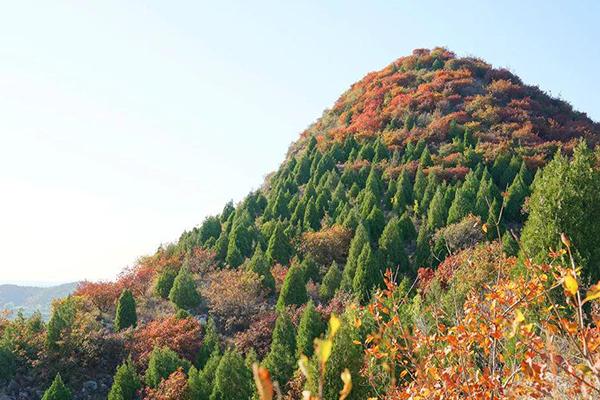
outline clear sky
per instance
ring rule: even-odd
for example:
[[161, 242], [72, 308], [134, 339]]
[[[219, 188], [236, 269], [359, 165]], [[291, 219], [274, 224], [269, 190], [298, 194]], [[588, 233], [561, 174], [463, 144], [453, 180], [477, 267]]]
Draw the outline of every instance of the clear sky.
[[262, 182], [264, 175], [278, 167], [289, 144], [355, 81], [418, 47], [446, 46], [460, 55], [474, 55], [514, 71], [524, 80], [566, 100], [595, 119], [600, 120], [600, 2], [504, 1], [232, 1], [91, 1], [5, 1], [0, 14], [0, 282], [28, 281], [49, 282], [111, 278], [141, 255], [153, 252], [160, 243], [175, 240], [184, 229], [192, 228], [207, 215], [219, 212], [228, 199], [238, 200]]

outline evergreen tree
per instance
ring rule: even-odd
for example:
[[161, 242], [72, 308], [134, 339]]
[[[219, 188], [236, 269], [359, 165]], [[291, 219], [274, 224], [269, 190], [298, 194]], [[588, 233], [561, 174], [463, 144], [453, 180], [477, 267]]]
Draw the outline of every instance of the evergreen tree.
[[321, 315], [316, 310], [312, 300], [307, 303], [307, 304], [302, 314], [298, 327], [297, 340], [296, 338], [297, 350], [296, 358], [300, 358], [301, 355], [306, 355], [307, 357], [311, 357], [314, 351], [314, 339], [320, 336], [323, 332], [325, 328]]
[[399, 220], [399, 226], [401, 239], [404, 241], [411, 241], [417, 238], [417, 234], [414, 225], [407, 212], [404, 212], [401, 216]]
[[207, 394], [206, 400], [210, 396], [214, 382], [216, 371], [220, 362], [222, 356], [219, 350], [212, 351], [213, 352], [204, 366], [200, 374], [202, 379], [202, 381], [206, 382], [207, 388]]
[[221, 231], [221, 224], [219, 218], [215, 216], [210, 216], [205, 218], [199, 230], [199, 239], [200, 243], [204, 244], [208, 240], [211, 238], [217, 239], [220, 235]]
[[260, 246], [257, 245], [253, 256], [250, 260], [247, 266], [248, 270], [255, 272], [261, 279], [262, 285], [272, 294], [275, 290], [275, 281], [270, 269], [270, 266], [268, 261]]
[[447, 223], [448, 225], [459, 222], [465, 217], [474, 211], [474, 205], [470, 201], [468, 189], [464, 183], [457, 191], [451, 206], [448, 212], [448, 216]]
[[385, 219], [384, 215], [382, 211], [379, 206], [374, 206], [364, 222], [369, 229], [369, 235], [372, 240], [377, 241], [381, 235], [382, 232], [385, 226]]
[[212, 392], [210, 396], [210, 400], [230, 400], [249, 399], [252, 394], [253, 383], [251, 371], [247, 368], [241, 355], [236, 350], [227, 350], [222, 357], [216, 370]]
[[439, 228], [445, 225], [447, 218], [448, 211], [446, 207], [444, 196], [444, 192], [443, 187], [439, 186], [436, 191], [429, 206], [427, 218], [427, 226], [429, 230], [434, 231]]
[[177, 271], [172, 266], [167, 266], [160, 272], [156, 280], [154, 287], [154, 293], [158, 296], [164, 299], [168, 299], [168, 296], [171, 289], [176, 276], [177, 276]]
[[316, 283], [320, 282], [320, 273], [319, 266], [312, 256], [308, 255], [301, 261], [300, 267], [304, 278], [307, 283], [312, 280], [315, 284]]
[[520, 211], [525, 199], [529, 194], [529, 189], [526, 185], [521, 176], [517, 175], [509, 188], [504, 201], [504, 207], [506, 218], [511, 221], [521, 222], [524, 218], [523, 214]]
[[571, 162], [558, 153], [534, 181], [533, 190], [529, 203], [530, 213], [522, 232], [521, 239], [526, 255], [540, 261], [545, 261], [549, 248], [558, 248], [561, 233], [565, 233], [571, 240], [577, 263], [583, 266], [584, 274], [588, 275], [593, 283], [600, 279], [600, 220], [600, 171], [598, 167], [600, 152], [595, 154], [583, 142], [576, 145]]
[[158, 386], [162, 379], [166, 379], [172, 373], [181, 367], [185, 372], [191, 367], [190, 363], [186, 360], [181, 359], [175, 352], [167, 347], [155, 347], [151, 353], [144, 378], [145, 383], [150, 387], [155, 388]]
[[0, 381], [10, 381], [13, 377], [16, 371], [16, 362], [17, 360], [12, 348], [11, 343], [9, 343], [8, 334], [5, 334], [5, 338], [0, 339]]
[[136, 393], [141, 387], [141, 382], [131, 358], [130, 358], [119, 366], [118, 366], [114, 376], [113, 383], [108, 395], [108, 400], [134, 400], [136, 397]]
[[386, 268], [391, 267], [398, 268], [402, 271], [406, 271], [409, 265], [408, 258], [406, 254], [400, 234], [401, 230], [399, 220], [397, 217], [392, 217], [388, 222], [379, 240], [379, 248]]
[[57, 374], [51, 385], [44, 393], [42, 400], [69, 400], [73, 398], [70, 391], [64, 384], [61, 378], [60, 374]]
[[380, 197], [382, 193], [382, 185], [380, 180], [379, 173], [374, 163], [370, 170], [366, 183], [365, 189], [369, 191], [374, 194], [376, 198]]
[[466, 147], [475, 147], [476, 143], [476, 142], [471, 132], [468, 128], [465, 128], [463, 136], [463, 145]]
[[189, 400], [208, 400], [211, 393], [211, 388], [204, 375], [201, 371], [192, 366], [188, 372], [188, 376], [187, 389], [189, 397]]
[[419, 161], [419, 165], [423, 168], [425, 168], [432, 165], [432, 160], [431, 155], [427, 146], [426, 145], [421, 155]]
[[357, 262], [357, 269], [353, 281], [353, 292], [358, 295], [362, 303], [366, 303], [370, 297], [372, 288], [380, 281], [380, 270], [376, 264], [376, 260], [370, 245], [366, 244], [363, 248]]
[[197, 359], [196, 363], [199, 368], [203, 368], [205, 366], [212, 354], [216, 353], [220, 353], [220, 341], [216, 325], [213, 318], [209, 318], [204, 329], [204, 335], [200, 349], [198, 353]]
[[201, 300], [195, 286], [195, 283], [187, 267], [182, 266], [177, 276], [174, 281], [173, 286], [169, 294], [169, 300], [181, 309], [192, 309], [198, 306]]
[[228, 220], [233, 213], [234, 215], [235, 209], [235, 208], [231, 199], [230, 201], [228, 201], [224, 207], [223, 211], [221, 213], [220, 219], [222, 223]]
[[284, 265], [287, 265], [292, 252], [292, 248], [281, 224], [277, 224], [276, 228], [270, 238], [266, 254], [266, 256], [270, 263], [278, 262]]
[[300, 159], [298, 163], [296, 164], [295, 173], [294, 172], [296, 183], [299, 185], [305, 184], [309, 180], [310, 176], [310, 166], [311, 162], [309, 158], [305, 153]]
[[282, 386], [289, 381], [294, 371], [296, 364], [296, 344], [294, 327], [289, 317], [285, 312], [281, 312], [277, 318], [272, 337], [271, 349], [263, 361], [263, 365], [270, 373], [273, 380], [279, 382]]
[[431, 255], [429, 243], [429, 233], [425, 224], [422, 224], [419, 231], [416, 244], [415, 257], [415, 267], [420, 267], [429, 265], [430, 254]]
[[334, 296], [341, 283], [342, 274], [338, 266], [334, 261], [323, 278], [322, 282], [319, 288], [319, 296], [323, 302], [327, 302], [331, 300]]
[[115, 330], [118, 331], [131, 327], [135, 327], [137, 323], [136, 303], [134, 297], [129, 289], [124, 289], [119, 298], [116, 310], [116, 314], [114, 322]]
[[352, 288], [352, 284], [355, 273], [356, 272], [357, 262], [364, 246], [370, 242], [368, 231], [363, 224], [359, 224], [355, 232], [355, 234], [350, 244], [349, 252], [343, 272], [342, 276], [341, 287], [343, 290], [350, 291]]
[[517, 242], [509, 231], [507, 231], [503, 234], [502, 239], [502, 248], [504, 253], [508, 256], [515, 256], [518, 254], [519, 248], [518, 242]]
[[398, 182], [396, 186], [396, 192], [392, 201], [393, 208], [396, 212], [401, 213], [408, 205], [412, 203], [413, 189], [411, 181], [406, 168], [404, 168], [401, 173]]
[[503, 153], [496, 157], [494, 161], [493, 165], [491, 169], [491, 175], [501, 191], [503, 191], [506, 189], [506, 185], [502, 185], [502, 177], [509, 165], [511, 158], [510, 153]]
[[511, 182], [513, 182], [515, 177], [520, 169], [521, 165], [521, 159], [517, 155], [513, 155], [510, 161], [500, 177], [500, 188], [504, 189], [508, 187]]
[[382, 141], [378, 139], [376, 142], [374, 152], [373, 162], [376, 163], [389, 158], [390, 154], [389, 155], [389, 151], [386, 146]]
[[225, 261], [226, 259], [228, 248], [229, 239], [227, 231], [223, 231], [218, 239], [215, 243], [214, 247], [215, 253], [215, 259], [221, 262]]
[[307, 301], [306, 282], [302, 270], [298, 265], [294, 264], [289, 269], [284, 280], [277, 303], [277, 309], [281, 310], [290, 305], [302, 305]]
[[424, 173], [422, 167], [419, 166], [415, 178], [415, 183], [413, 189], [414, 199], [420, 203], [425, 193], [425, 190], [427, 186], [427, 178]]
[[316, 231], [320, 228], [320, 220], [315, 203], [311, 198], [307, 204], [303, 218], [303, 225], [306, 229], [310, 229]]
[[490, 177], [482, 177], [481, 183], [476, 197], [475, 210], [477, 214], [483, 219], [481, 220], [487, 220], [489, 213], [489, 209], [492, 203], [498, 196], [498, 192], [493, 181]]
[[488, 213], [488, 217], [486, 221], [486, 224], [488, 231], [486, 235], [489, 240], [499, 239], [498, 232], [503, 230], [503, 224], [501, 220], [500, 211], [500, 207], [498, 199], [494, 199]]

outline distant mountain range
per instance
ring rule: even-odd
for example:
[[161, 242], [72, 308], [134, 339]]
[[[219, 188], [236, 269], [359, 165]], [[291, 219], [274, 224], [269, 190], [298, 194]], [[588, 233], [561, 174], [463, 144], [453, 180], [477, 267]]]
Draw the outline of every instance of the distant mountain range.
[[39, 309], [45, 320], [49, 317], [52, 301], [57, 298], [65, 297], [73, 292], [79, 282], [72, 282], [59, 285], [47, 287], [23, 286], [11, 284], [0, 285], [0, 310], [8, 310], [13, 311], [13, 317], [19, 309], [27, 316], [32, 314]]

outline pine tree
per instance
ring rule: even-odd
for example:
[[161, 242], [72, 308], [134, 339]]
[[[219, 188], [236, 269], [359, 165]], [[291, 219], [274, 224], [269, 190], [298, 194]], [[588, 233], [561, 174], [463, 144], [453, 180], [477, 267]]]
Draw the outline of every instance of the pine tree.
[[257, 245], [253, 256], [250, 260], [247, 266], [248, 270], [255, 272], [261, 279], [262, 285], [272, 294], [275, 290], [275, 281], [270, 269], [270, 266], [267, 259], [260, 246], [261, 245]]
[[181, 359], [175, 352], [167, 347], [155, 347], [151, 353], [145, 374], [144, 379], [145, 382], [149, 387], [156, 388], [162, 379], [166, 379], [172, 373], [181, 367], [185, 372], [191, 367], [190, 363], [186, 360]]
[[379, 240], [379, 248], [386, 268], [397, 268], [402, 271], [407, 270], [409, 265], [408, 258], [404, 248], [402, 239], [400, 235], [401, 231], [399, 220], [397, 217], [392, 217], [388, 222]]
[[276, 228], [270, 238], [266, 254], [267, 259], [270, 263], [274, 263], [278, 262], [284, 265], [287, 265], [292, 252], [292, 248], [281, 224], [277, 224]]
[[174, 267], [167, 266], [160, 272], [156, 280], [154, 287], [154, 293], [158, 296], [164, 299], [168, 299], [168, 296], [171, 289], [176, 276], [177, 276], [177, 272]]
[[118, 331], [131, 327], [135, 327], [137, 323], [136, 303], [134, 297], [129, 289], [124, 289], [119, 298], [116, 310], [116, 314], [114, 322], [115, 330]]
[[376, 264], [376, 260], [370, 245], [366, 244], [364, 247], [358, 259], [356, 273], [353, 280], [353, 292], [358, 295], [362, 303], [366, 303], [370, 297], [371, 290], [380, 279], [380, 270]]
[[319, 296], [323, 302], [327, 302], [331, 300], [334, 296], [341, 283], [342, 274], [338, 266], [334, 261], [323, 278], [322, 282], [319, 288]]
[[426, 145], [421, 155], [419, 161], [419, 165], [423, 168], [425, 168], [432, 165], [432, 160], [431, 155], [427, 146]]
[[368, 231], [363, 224], [359, 224], [355, 232], [355, 234], [351, 242], [345, 267], [342, 274], [341, 288], [349, 292], [352, 288], [352, 284], [355, 273], [356, 272], [357, 262], [364, 246], [370, 242]]
[[514, 179], [520, 169], [521, 165], [521, 159], [517, 155], [513, 155], [505, 169], [502, 174], [500, 178], [500, 188], [504, 189], [505, 188], [514, 181]]
[[169, 300], [181, 309], [192, 309], [198, 306], [201, 300], [195, 286], [195, 283], [187, 267], [182, 266], [175, 280], [172, 288], [169, 294]]
[[310, 177], [310, 164], [311, 162], [309, 158], [305, 153], [300, 159], [296, 166], [294, 174], [297, 185], [301, 185], [306, 183]]
[[220, 341], [216, 325], [213, 318], [209, 318], [205, 326], [204, 331], [204, 336], [202, 340], [202, 344], [198, 353], [197, 359], [196, 363], [199, 368], [203, 368], [208, 361], [212, 354], [216, 353], [220, 353]]
[[392, 206], [395, 211], [399, 213], [405, 210], [408, 205], [412, 203], [413, 191], [411, 180], [405, 167], [401, 173], [398, 182], [396, 186], [396, 192], [393, 198], [392, 202]]
[[241, 355], [236, 350], [227, 350], [221, 359], [215, 373], [214, 384], [209, 400], [228, 400], [249, 399], [252, 394], [253, 383], [251, 371], [247, 368]]
[[558, 248], [562, 232], [570, 238], [577, 263], [583, 266], [583, 271], [593, 283], [600, 279], [600, 203], [600, 171], [598, 162], [599, 152], [593, 153], [583, 141], [576, 146], [571, 161], [559, 154], [536, 177], [533, 184], [533, 192], [529, 201], [529, 216], [522, 231], [521, 240], [526, 254], [538, 261], [545, 261], [549, 248]]
[[370, 192], [374, 194], [376, 198], [380, 198], [382, 191], [382, 187], [378, 171], [374, 163], [371, 168], [366, 182], [365, 189]]
[[439, 186], [436, 191], [430, 203], [427, 216], [427, 226], [429, 230], [434, 231], [439, 228], [445, 225], [447, 218], [448, 211], [446, 207], [444, 196], [444, 192], [443, 187]]
[[289, 268], [289, 269], [284, 280], [277, 303], [277, 309], [281, 310], [290, 305], [302, 305], [307, 301], [306, 282], [301, 267], [295, 264]]
[[273, 381], [279, 382], [281, 386], [290, 380], [296, 365], [296, 344], [294, 327], [289, 317], [285, 312], [281, 312], [277, 318], [272, 337], [271, 349], [263, 361], [263, 366], [270, 371]]
[[320, 336], [323, 332], [326, 329], [321, 316], [316, 310], [314, 304], [311, 299], [307, 304], [303, 312], [298, 325], [298, 331], [296, 340], [297, 346], [296, 358], [300, 358], [301, 354], [311, 358], [314, 351], [314, 339]]
[[310, 229], [316, 231], [320, 228], [320, 219], [314, 202], [311, 198], [307, 204], [303, 218], [303, 225], [306, 229]]
[[131, 358], [129, 359], [117, 367], [114, 377], [112, 386], [108, 395], [108, 400], [134, 400], [136, 397], [136, 393], [141, 387], [141, 382]]
[[459, 222], [465, 217], [474, 211], [474, 205], [470, 201], [469, 196], [468, 189], [464, 183], [457, 191], [451, 206], [448, 212], [447, 225]]
[[421, 202], [424, 195], [427, 184], [427, 178], [425, 175], [421, 166], [419, 166], [416, 173], [414, 187], [413, 185], [413, 190], [414, 200]]
[[60, 375], [61, 374], [57, 374], [51, 385], [44, 393], [42, 400], [69, 400], [73, 398], [70, 391], [64, 384]]

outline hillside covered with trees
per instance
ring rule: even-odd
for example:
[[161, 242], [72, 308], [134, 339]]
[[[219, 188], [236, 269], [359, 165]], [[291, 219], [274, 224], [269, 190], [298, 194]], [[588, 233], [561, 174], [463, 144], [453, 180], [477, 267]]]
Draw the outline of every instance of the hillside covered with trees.
[[419, 49], [355, 83], [292, 144], [279, 169], [268, 176], [263, 185], [237, 204], [227, 203], [220, 214], [209, 217], [175, 241], [146, 256], [112, 282], [83, 282], [73, 295], [55, 302], [47, 324], [39, 315], [0, 320], [0, 391], [0, 399], [167, 399], [212, 400], [281, 399], [600, 398], [600, 306], [600, 154], [600, 125], [566, 103], [526, 84], [508, 70], [495, 68], [477, 58], [459, 58], [445, 48]]

